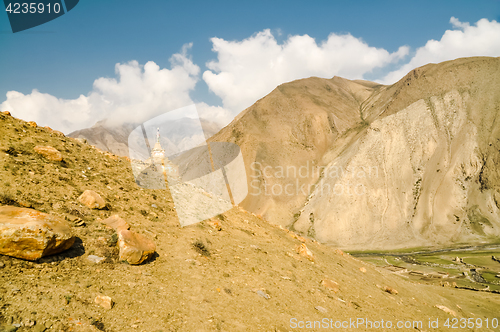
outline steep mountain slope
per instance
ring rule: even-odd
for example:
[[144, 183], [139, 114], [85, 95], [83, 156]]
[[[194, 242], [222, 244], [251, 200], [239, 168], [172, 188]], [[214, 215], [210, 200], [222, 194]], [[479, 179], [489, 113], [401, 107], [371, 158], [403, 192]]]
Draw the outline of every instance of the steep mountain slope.
[[[398, 276], [356, 259], [342, 252], [274, 226], [238, 207], [213, 219], [183, 228], [179, 225], [169, 190], [144, 190], [135, 184], [130, 165], [125, 159], [98, 150], [88, 145], [0, 113], [0, 204], [28, 207], [69, 220], [83, 220], [72, 227], [77, 239], [70, 250], [32, 262], [0, 255], [0, 329], [24, 331], [132, 331], [293, 331], [302, 322], [348, 322], [362, 317], [373, 322], [421, 322], [418, 329], [427, 330], [428, 318], [444, 322], [449, 318], [492, 318], [497, 316], [500, 305], [498, 295], [411, 283]], [[155, 240], [158, 254], [153, 261], [135, 267], [118, 261], [114, 233], [99, 221], [115, 213], [124, 218], [133, 230]], [[105, 210], [90, 209], [78, 202], [77, 198], [86, 188], [97, 192], [108, 202]], [[37, 145], [50, 145], [62, 153], [63, 161], [51, 161], [35, 153], [33, 149]], [[93, 302], [94, 298], [100, 294], [111, 297], [115, 304], [109, 311]], [[97, 265], [89, 260], [90, 254], [106, 258]], [[358, 330], [372, 330], [364, 323], [357, 326]]]
[[[212, 141], [225, 141], [238, 144], [243, 152], [247, 166], [247, 174], [249, 178], [249, 195], [241, 205], [282, 225], [288, 225], [294, 214], [306, 199], [307, 195], [301, 188], [306, 188], [317, 181], [319, 174], [315, 171], [318, 167], [326, 165], [329, 160], [328, 155], [333, 150], [340, 150], [363, 128], [364, 120], [360, 111], [362, 102], [381, 87], [369, 82], [355, 82], [336, 77], [329, 80], [314, 77], [281, 85], [268, 95], [243, 112], [230, 124], [213, 137]], [[272, 188], [293, 188], [292, 194], [272, 194]], [[280, 168], [284, 166], [284, 175], [273, 176]], [[308, 168], [301, 177], [297, 174], [300, 167]], [[263, 173], [272, 175], [262, 177]], [[287, 170], [290, 176], [286, 176]]]
[[499, 157], [500, 143], [498, 116], [500, 108], [500, 58], [462, 58], [439, 64], [432, 64], [416, 69], [392, 86], [382, 86], [372, 83], [335, 78], [331, 80], [312, 78], [284, 84], [252, 106], [214, 137], [218, 141], [231, 141], [240, 145], [245, 156], [250, 192], [242, 206], [271, 220], [315, 237], [319, 240], [349, 249], [383, 249], [413, 246], [448, 245], [458, 242], [472, 243], [494, 241], [500, 236], [500, 186], [497, 162]]

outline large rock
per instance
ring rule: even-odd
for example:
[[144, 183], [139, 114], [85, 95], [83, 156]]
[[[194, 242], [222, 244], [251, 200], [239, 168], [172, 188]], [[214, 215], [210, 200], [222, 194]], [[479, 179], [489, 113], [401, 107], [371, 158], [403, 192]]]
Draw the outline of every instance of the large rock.
[[145, 261], [152, 257], [156, 249], [154, 242], [141, 235], [131, 231], [127, 230], [118, 230], [118, 236], [119, 254], [120, 260], [126, 261], [130, 264], [140, 264]]
[[70, 248], [73, 244], [75, 239], [71, 232], [69, 224], [62, 220], [48, 214], [42, 213], [32, 209], [9, 206], [0, 206], [0, 254], [11, 256], [28, 260], [36, 260], [44, 256], [56, 254]]
[[62, 154], [56, 149], [50, 146], [35, 146], [34, 151], [43, 156], [47, 159], [53, 161], [62, 161]]
[[102, 209], [106, 206], [106, 202], [104, 200], [99, 194], [94, 191], [90, 190], [86, 190], [80, 197], [79, 195], [78, 201], [83, 204], [92, 209]]
[[114, 215], [100, 222], [108, 226], [118, 232], [122, 230], [126, 230], [130, 229], [130, 227], [126, 221], [121, 218], [117, 215]]

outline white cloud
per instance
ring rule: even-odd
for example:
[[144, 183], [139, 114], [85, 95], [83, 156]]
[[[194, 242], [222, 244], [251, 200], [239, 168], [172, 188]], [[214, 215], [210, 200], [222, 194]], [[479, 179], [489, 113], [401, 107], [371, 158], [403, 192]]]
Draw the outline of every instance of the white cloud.
[[[311, 76], [330, 77], [336, 75], [351, 79], [359, 79], [376, 68], [393, 67], [409, 53], [409, 48], [403, 45], [393, 54], [382, 48], [372, 47], [349, 34], [330, 34], [326, 40], [319, 42], [307, 35], [289, 36], [283, 43], [278, 43], [270, 30], [264, 30], [248, 38], [238, 41], [229, 41], [219, 38], [212, 38], [213, 50], [218, 58], [206, 64], [208, 69], [202, 76], [211, 91], [222, 99], [223, 106], [213, 106], [202, 103], [195, 104], [202, 117], [225, 125], [237, 114], [282, 83]], [[95, 80], [92, 91], [73, 100], [63, 99], [34, 90], [27, 95], [14, 91], [8, 91], [6, 100], [0, 106], [0, 110], [9, 110], [16, 117], [34, 121], [43, 126], [47, 125], [66, 133], [91, 126], [97, 121], [107, 118], [113, 123], [130, 122], [141, 122], [165, 112], [189, 105], [194, 103], [190, 96], [200, 78], [200, 68], [193, 62], [188, 54], [191, 44], [186, 44], [181, 52], [170, 57], [170, 69], [160, 67], [151, 60], [143, 65], [133, 61], [115, 66], [116, 78], [99, 78]], [[391, 84], [398, 80], [414, 68], [432, 62], [439, 62], [467, 56], [500, 56], [500, 23], [481, 18], [475, 25], [461, 22], [453, 17], [449, 20], [453, 28], [445, 32], [440, 41], [430, 40], [422, 47], [418, 48], [410, 60], [385, 76], [381, 82]]]
[[[62, 99], [34, 90], [27, 95], [14, 91], [9, 91], [6, 96], [7, 100], [0, 105], [0, 110], [9, 110], [14, 116], [31, 121], [36, 121], [39, 125], [52, 127], [67, 133], [75, 130], [92, 126], [97, 120], [108, 119], [110, 123], [141, 122], [167, 111], [173, 110], [194, 103], [188, 94], [194, 89], [199, 77], [200, 68], [192, 62], [187, 53], [191, 45], [184, 45], [181, 53], [175, 54], [170, 58], [171, 69], [161, 68], [155, 63], [151, 61], [142, 66], [136, 60], [123, 64], [116, 64], [115, 69], [117, 78], [99, 78], [94, 81], [93, 90], [86, 96], [82, 95], [78, 98], [73, 100]], [[219, 107], [210, 107], [202, 102], [199, 106], [201, 115], [220, 121], [228, 122], [228, 112]]]
[[232, 120], [234, 116], [227, 110], [221, 106], [217, 106], [209, 105], [203, 102], [195, 104], [197, 110], [200, 117], [206, 120], [214, 122], [221, 127], [226, 125]]
[[399, 48], [397, 52], [392, 53], [380, 48], [371, 47], [361, 40], [349, 34], [344, 35], [330, 34], [327, 40], [317, 43], [314, 38], [307, 35], [299, 35], [291, 36], [280, 45], [269, 30], [264, 30], [249, 38], [239, 41], [229, 41], [219, 38], [212, 38], [213, 51], [217, 53], [217, 60], [207, 63], [208, 70], [203, 73], [203, 78], [211, 90], [222, 99], [224, 108], [230, 109], [235, 115], [271, 91], [278, 85], [288, 81], [312, 76], [331, 77], [336, 75], [358, 80], [375, 68], [384, 66], [399, 60], [408, 54], [408, 47], [404, 46]]
[[79, 98], [71, 100], [59, 99], [49, 94], [41, 93], [37, 90], [33, 90], [31, 94], [25, 95], [16, 91], [10, 91], [6, 93], [7, 100], [0, 105], [0, 110], [8, 110], [15, 116], [30, 121], [34, 121], [43, 126], [47, 125], [59, 130], [64, 130], [71, 127], [75, 124], [82, 123], [88, 123], [90, 119], [97, 115], [90, 106], [88, 98], [82, 95]]
[[462, 57], [481, 56], [500, 56], [500, 23], [483, 19], [479, 20], [473, 27], [468, 23], [463, 23], [453, 16], [450, 20], [454, 30], [447, 30], [439, 41], [433, 40], [429, 40], [426, 45], [417, 49], [415, 54], [407, 64], [405, 64], [398, 69], [386, 75], [381, 82], [387, 84], [395, 83], [410, 71], [417, 67], [430, 63], [436, 63]]

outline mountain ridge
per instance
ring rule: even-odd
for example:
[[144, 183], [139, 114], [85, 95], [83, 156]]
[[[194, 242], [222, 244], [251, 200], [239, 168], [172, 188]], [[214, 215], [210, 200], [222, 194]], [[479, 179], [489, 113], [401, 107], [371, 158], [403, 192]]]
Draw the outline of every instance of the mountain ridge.
[[[390, 86], [367, 83], [362, 84], [336, 77], [329, 79], [310, 78], [284, 84], [246, 110], [234, 121], [213, 137], [213, 141], [229, 141], [239, 144], [244, 152], [250, 185], [283, 188], [296, 180], [296, 187], [309, 186], [313, 188], [309, 194], [300, 193], [294, 197], [283, 195], [250, 195], [243, 201], [242, 206], [282, 225], [316, 237], [320, 241], [350, 249], [378, 249], [426, 245], [445, 245], [456, 240], [478, 242], [495, 240], [500, 234], [500, 220], [497, 207], [485, 207], [484, 202], [498, 196], [498, 172], [494, 164], [498, 157], [498, 149], [492, 147], [498, 139], [498, 128], [487, 127], [495, 122], [499, 105], [499, 83], [500, 63], [499, 58], [480, 57], [459, 59], [438, 64], [430, 64], [411, 71], [398, 82]], [[319, 199], [314, 190], [321, 191], [320, 176], [311, 176], [307, 179], [263, 177], [261, 170], [267, 167], [273, 169], [278, 165], [299, 168], [309, 162], [318, 167], [349, 167], [359, 148], [368, 145], [367, 140], [374, 137], [371, 133], [381, 130], [376, 127], [394, 120], [387, 135], [373, 150], [390, 141], [385, 152], [379, 151], [379, 155], [370, 157], [365, 153], [358, 166], [372, 158], [377, 166], [382, 173], [384, 160], [398, 160], [397, 153], [405, 153], [408, 161], [417, 157], [412, 151], [424, 151], [413, 141], [402, 147], [390, 133], [406, 125], [406, 133], [400, 132], [397, 140], [405, 140], [408, 133], [425, 140], [417, 144], [433, 144], [419, 167], [427, 170], [426, 176], [419, 180], [416, 169], [411, 171], [413, 180], [405, 179], [399, 172], [412, 170], [412, 163], [391, 166], [390, 185], [383, 181], [362, 182], [373, 198], [380, 188], [389, 186], [385, 198], [369, 203], [381, 206], [399, 201], [415, 206], [415, 215], [397, 217], [395, 212], [389, 219], [402, 218], [394, 223], [413, 224], [404, 242], [387, 236], [374, 242], [369, 230], [373, 218], [385, 214], [374, 207], [359, 220], [351, 217], [351, 211], [366, 211], [366, 206], [344, 197], [331, 195]], [[465, 195], [467, 203], [454, 203], [454, 208], [444, 205], [441, 210], [448, 210], [447, 214], [436, 217], [444, 228], [458, 218], [463, 229], [445, 240], [439, 235], [444, 229], [428, 232], [437, 209], [425, 208], [426, 204], [434, 204], [435, 188], [431, 167], [437, 173], [443, 171], [436, 165], [457, 159], [458, 145], [474, 142], [463, 162], [474, 162], [478, 154], [483, 154], [485, 159], [480, 168], [467, 175], [475, 178], [468, 182], [465, 194], [458, 190], [454, 195]], [[411, 181], [413, 185], [404, 189], [406, 193], [422, 189], [425, 194], [417, 199], [390, 192], [398, 186], [398, 181]], [[399, 227], [380, 226], [376, 232], [397, 235]], [[302, 134], [302, 145], [290, 147], [294, 130]], [[330, 213], [343, 206], [350, 207], [342, 214], [331, 220]], [[446, 176], [447, 188], [455, 190], [456, 185], [451, 183], [453, 175]], [[338, 238], [340, 224], [351, 231]], [[439, 192], [437, 200], [446, 202], [448, 192]], [[491, 190], [488, 197], [481, 197], [486, 182]], [[447, 139], [450, 132], [456, 136], [467, 135], [467, 139]], [[348, 179], [331, 179], [330, 188]], [[410, 188], [418, 181], [423, 181], [422, 188]], [[251, 164], [258, 162], [261, 168], [257, 172]], [[444, 151], [453, 148], [453, 155], [443, 155]], [[424, 119], [426, 124], [413, 131]], [[481, 226], [471, 219], [483, 220]], [[480, 211], [471, 212], [477, 204]], [[475, 182], [482, 182], [476, 189]]]

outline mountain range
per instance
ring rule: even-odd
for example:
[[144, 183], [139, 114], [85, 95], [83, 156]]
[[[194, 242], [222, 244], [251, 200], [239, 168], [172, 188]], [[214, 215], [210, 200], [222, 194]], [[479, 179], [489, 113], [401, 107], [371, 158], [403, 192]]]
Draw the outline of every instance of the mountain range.
[[[261, 216], [270, 222], [338, 247], [351, 250], [393, 249], [398, 248], [496, 242], [500, 234], [500, 174], [496, 166], [500, 159], [500, 124], [496, 122], [500, 108], [500, 58], [474, 57], [427, 65], [413, 70], [395, 84], [388, 86], [372, 82], [335, 77], [331, 79], [312, 77], [283, 84], [242, 112], [229, 124], [210, 138], [208, 142], [232, 142], [240, 146], [245, 162], [249, 193], [240, 206]], [[126, 148], [121, 132], [98, 126], [69, 135], [103, 143], [103, 148], [121, 155]]]

